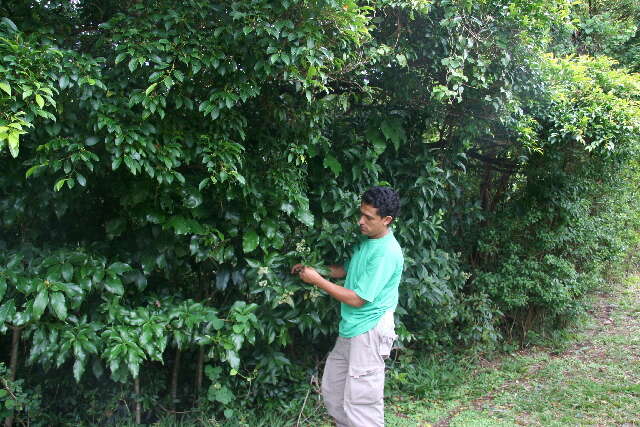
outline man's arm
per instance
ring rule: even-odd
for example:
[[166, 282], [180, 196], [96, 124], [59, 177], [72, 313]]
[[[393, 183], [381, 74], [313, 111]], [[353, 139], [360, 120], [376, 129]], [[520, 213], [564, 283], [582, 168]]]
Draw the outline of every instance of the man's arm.
[[[339, 301], [355, 307], [360, 307], [365, 304], [366, 301], [359, 297], [354, 291], [335, 284], [325, 279], [313, 268], [307, 266], [295, 265], [292, 270], [293, 275], [297, 273], [301, 280], [307, 283], [312, 284], [325, 291], [331, 296]], [[342, 273], [347, 274], [342, 267], [334, 266], [330, 266], [331, 273], [331, 277], [335, 277], [333, 275], [334, 269], [331, 267], [337, 267], [335, 271], [338, 274]], [[341, 278], [345, 276], [337, 276]]]

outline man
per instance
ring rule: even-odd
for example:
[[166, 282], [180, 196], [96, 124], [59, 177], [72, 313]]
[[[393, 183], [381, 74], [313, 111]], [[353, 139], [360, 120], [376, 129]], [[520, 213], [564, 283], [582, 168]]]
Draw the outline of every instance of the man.
[[384, 359], [388, 357], [395, 337], [393, 314], [398, 302], [398, 288], [404, 260], [401, 249], [389, 227], [399, 213], [399, 195], [390, 187], [373, 187], [363, 194], [360, 209], [359, 227], [361, 233], [367, 237], [357, 247], [348, 263], [343, 266], [330, 266], [330, 278], [346, 278], [344, 288], [325, 279], [313, 268], [298, 263], [291, 270], [307, 283], [313, 284], [341, 302], [341, 320], [339, 326], [339, 336], [333, 349], [327, 359], [322, 380], [322, 394], [329, 413], [336, 421], [338, 427], [372, 427], [384, 425], [384, 410], [383, 405], [385, 364]]

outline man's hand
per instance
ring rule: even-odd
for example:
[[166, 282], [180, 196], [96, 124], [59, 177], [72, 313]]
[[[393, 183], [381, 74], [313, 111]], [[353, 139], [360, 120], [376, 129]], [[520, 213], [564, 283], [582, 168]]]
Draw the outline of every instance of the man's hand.
[[343, 303], [356, 307], [361, 307], [367, 302], [359, 297], [354, 291], [335, 284], [323, 278], [314, 268], [306, 266], [302, 264], [295, 264], [291, 270], [291, 274], [296, 274], [306, 283], [312, 284], [325, 291], [334, 298]]
[[298, 263], [293, 266], [291, 270], [291, 274], [299, 274], [300, 272], [304, 267], [304, 265], [300, 263]]
[[312, 267], [304, 266], [298, 274], [301, 280], [309, 284], [318, 285], [323, 279], [321, 275]]
[[323, 279], [322, 277], [314, 268], [302, 265], [303, 264], [297, 264], [292, 267], [291, 274], [297, 274], [304, 282], [309, 284], [318, 285]]

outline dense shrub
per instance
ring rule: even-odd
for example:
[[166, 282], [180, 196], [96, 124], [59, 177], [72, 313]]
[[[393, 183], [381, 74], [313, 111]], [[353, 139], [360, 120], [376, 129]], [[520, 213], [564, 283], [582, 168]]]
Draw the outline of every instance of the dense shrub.
[[393, 185], [402, 195], [402, 212], [393, 229], [407, 256], [397, 320], [402, 345], [431, 350], [440, 346], [490, 346], [511, 331], [558, 324], [581, 309], [580, 298], [633, 243], [638, 224], [635, 161], [638, 127], [638, 80], [605, 58], [555, 58], [543, 55], [552, 30], [568, 23], [565, 2], [387, 1], [241, 1], [225, 3], [116, 0], [104, 2], [26, 1], [0, 6], [0, 244], [0, 341], [8, 349], [2, 374], [4, 407], [31, 424], [120, 422], [124, 417], [149, 423], [165, 412], [193, 408], [233, 420], [252, 402], [276, 406], [301, 392], [319, 368], [337, 330], [338, 304], [288, 274], [291, 265], [300, 261], [319, 267], [345, 260], [358, 238], [355, 219], [361, 193], [373, 184]]

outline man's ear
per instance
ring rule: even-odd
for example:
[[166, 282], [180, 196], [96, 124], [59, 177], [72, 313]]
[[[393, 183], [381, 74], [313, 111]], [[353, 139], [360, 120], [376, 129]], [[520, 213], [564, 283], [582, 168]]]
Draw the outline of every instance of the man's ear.
[[393, 221], [393, 217], [391, 216], [387, 216], [383, 218], [383, 223], [387, 226]]

